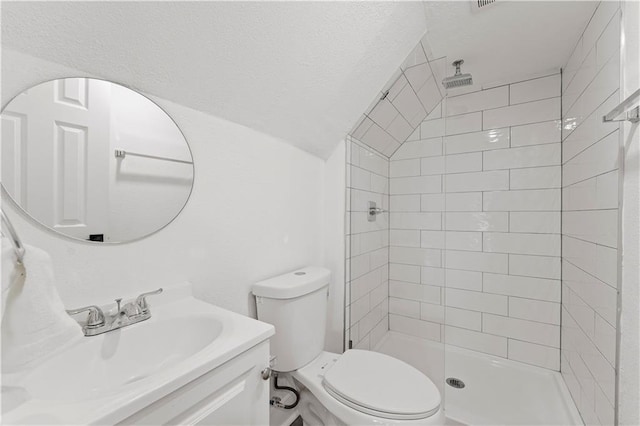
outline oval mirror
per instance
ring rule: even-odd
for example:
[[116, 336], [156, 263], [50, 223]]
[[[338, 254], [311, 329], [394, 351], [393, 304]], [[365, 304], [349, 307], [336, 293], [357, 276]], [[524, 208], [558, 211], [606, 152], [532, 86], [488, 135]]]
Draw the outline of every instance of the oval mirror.
[[126, 87], [103, 80], [87, 78], [68, 78], [46, 82], [30, 88], [14, 98], [2, 111], [2, 185], [6, 193], [31, 217], [48, 228], [72, 238], [91, 241], [117, 243], [140, 239], [168, 225], [180, 212], [189, 198], [193, 183], [194, 171], [191, 151], [182, 133], [173, 120], [158, 106], [148, 98]]

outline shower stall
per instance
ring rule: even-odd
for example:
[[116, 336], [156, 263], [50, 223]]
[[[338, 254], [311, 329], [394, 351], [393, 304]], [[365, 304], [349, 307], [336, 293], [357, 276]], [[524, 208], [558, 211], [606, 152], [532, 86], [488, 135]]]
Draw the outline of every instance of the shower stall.
[[[452, 424], [613, 424], [615, 416], [616, 338], [619, 261], [618, 257], [620, 132], [619, 122], [603, 122], [601, 118], [620, 103], [620, 4], [604, 2], [598, 6], [581, 40], [560, 71], [488, 87], [443, 86], [461, 58], [433, 57], [426, 36], [386, 84], [347, 137], [345, 347], [379, 351], [403, 360], [425, 373], [439, 388], [447, 417]], [[473, 74], [471, 63], [464, 70]]]

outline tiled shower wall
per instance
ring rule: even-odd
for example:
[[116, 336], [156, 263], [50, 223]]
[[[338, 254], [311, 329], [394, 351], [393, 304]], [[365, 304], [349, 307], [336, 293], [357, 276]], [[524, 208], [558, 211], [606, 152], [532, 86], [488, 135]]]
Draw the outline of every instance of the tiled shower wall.
[[347, 329], [345, 347], [349, 344], [348, 340], [352, 340], [353, 348], [370, 349], [381, 339], [388, 329], [388, 265], [389, 235], [388, 214], [378, 215], [375, 221], [368, 221], [368, 201], [374, 201], [381, 209], [388, 210], [389, 200], [388, 181], [389, 160], [353, 138], [347, 137], [347, 175], [346, 260], [347, 293], [345, 299], [347, 303], [345, 314]]
[[560, 117], [560, 75], [556, 74], [448, 98], [426, 118], [416, 133], [396, 151], [390, 164], [390, 231], [389, 329], [478, 351], [558, 370], [560, 361], [560, 195], [561, 176]]
[[620, 131], [617, 123], [603, 123], [601, 118], [620, 102], [620, 4], [616, 2], [601, 2], [567, 63], [563, 77], [563, 189], [562, 246], [563, 255], [562, 334], [561, 371], [573, 398], [586, 424], [614, 424], [615, 385], [616, 325], [618, 267], [618, 214]]

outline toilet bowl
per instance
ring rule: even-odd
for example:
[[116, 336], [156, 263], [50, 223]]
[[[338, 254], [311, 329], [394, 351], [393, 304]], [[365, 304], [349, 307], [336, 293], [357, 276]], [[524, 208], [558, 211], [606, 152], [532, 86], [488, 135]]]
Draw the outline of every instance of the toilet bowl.
[[[444, 425], [440, 393], [431, 380], [420, 371], [397, 359], [377, 352], [358, 350], [347, 350], [343, 355], [323, 351], [326, 320], [327, 294], [330, 272], [324, 268], [309, 267], [255, 284], [252, 291], [256, 298], [258, 319], [273, 324], [277, 331], [271, 342], [271, 351], [275, 359], [273, 370], [277, 372], [287, 372], [304, 388], [301, 397], [313, 400], [309, 404], [311, 416], [326, 417], [324, 424], [365, 425]], [[316, 399], [323, 407], [312, 408]], [[307, 424], [314, 424], [312, 420], [306, 419]]]

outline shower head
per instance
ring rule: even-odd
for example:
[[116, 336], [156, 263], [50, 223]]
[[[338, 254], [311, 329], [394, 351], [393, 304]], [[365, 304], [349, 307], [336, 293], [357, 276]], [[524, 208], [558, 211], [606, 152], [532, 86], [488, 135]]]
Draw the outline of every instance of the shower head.
[[451, 64], [455, 66], [456, 70], [454, 75], [443, 79], [442, 83], [445, 89], [454, 88], [470, 85], [473, 83], [471, 74], [461, 74], [461, 65], [465, 62], [462, 60], [457, 60]]

